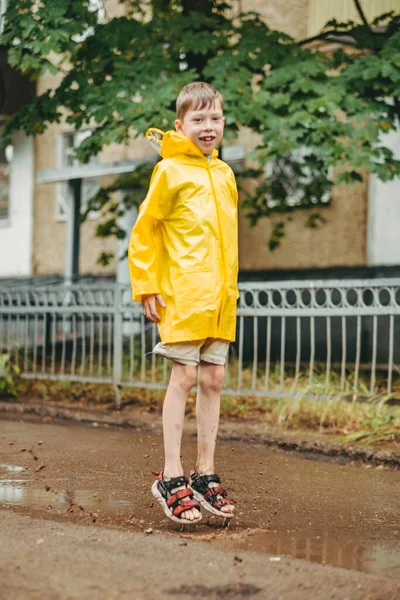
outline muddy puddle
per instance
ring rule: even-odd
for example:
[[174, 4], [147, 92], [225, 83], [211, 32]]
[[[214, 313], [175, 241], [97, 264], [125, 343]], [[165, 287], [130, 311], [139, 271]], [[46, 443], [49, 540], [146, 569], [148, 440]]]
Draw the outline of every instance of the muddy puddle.
[[[53, 508], [57, 511], [62, 508], [95, 511], [100, 511], [114, 515], [119, 515], [121, 510], [129, 511], [133, 509], [133, 503], [128, 500], [122, 500], [110, 498], [100, 495], [95, 491], [59, 489], [56, 491], [52, 489], [30, 487], [32, 480], [20, 479], [0, 479], [0, 503], [7, 503], [18, 506], [30, 507], [34, 509], [51, 511]], [[0, 474], [1, 470], [2, 465], [0, 465]]]
[[229, 541], [226, 545], [230, 547], [234, 546], [238, 549], [263, 551], [271, 554], [269, 561], [279, 561], [282, 556], [286, 556], [353, 570], [389, 577], [400, 578], [400, 548], [398, 544], [382, 543], [372, 543], [365, 545], [354, 543], [349, 539], [340, 543], [331, 541], [329, 530], [318, 534], [307, 536], [300, 535], [294, 536], [280, 532], [257, 532], [242, 542], [233, 544]]
[[[165, 518], [157, 503], [151, 497], [150, 486], [162, 463], [162, 441], [159, 435], [113, 428], [29, 423], [0, 422], [0, 508], [14, 510], [39, 518], [76, 522], [95, 527], [110, 527], [133, 531], [140, 529], [153, 534], [166, 533], [237, 549], [238, 561], [246, 559], [241, 552], [252, 550], [265, 552], [267, 561], [279, 562], [283, 555], [394, 578], [400, 578], [400, 472], [349, 464], [304, 460], [301, 455], [238, 442], [221, 444], [218, 449], [218, 469], [225, 485], [237, 502], [235, 517], [226, 529], [222, 521], [203, 512], [203, 521], [183, 531]], [[195, 463], [196, 445], [189, 439], [184, 439], [183, 450], [186, 470]]]

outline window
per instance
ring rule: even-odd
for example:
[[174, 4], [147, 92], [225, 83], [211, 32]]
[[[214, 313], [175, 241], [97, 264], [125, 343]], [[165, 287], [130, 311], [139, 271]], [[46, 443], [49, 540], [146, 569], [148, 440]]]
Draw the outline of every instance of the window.
[[[267, 163], [266, 168], [266, 175], [269, 189], [268, 206], [273, 209], [280, 204], [280, 199], [285, 198], [285, 204], [289, 207], [294, 207], [306, 204], [310, 206], [325, 204], [329, 203], [331, 196], [330, 189], [321, 194], [321, 188], [325, 189], [327, 180], [332, 182], [333, 170], [324, 168], [322, 157], [318, 156], [318, 152], [313, 152], [309, 149], [297, 149], [283, 156], [278, 160]], [[312, 156], [314, 165], [313, 170], [313, 176], [311, 179], [310, 169], [305, 162], [306, 157]]]
[[10, 170], [13, 157], [13, 146], [9, 145], [8, 146], [0, 145], [0, 220], [6, 219], [9, 217], [10, 191]]
[[[75, 148], [79, 146], [85, 138], [91, 135], [91, 130], [85, 130], [83, 131], [62, 133], [59, 139], [59, 167], [66, 167], [80, 164], [74, 153]], [[71, 189], [67, 182], [58, 183], [57, 189], [56, 206], [56, 216], [57, 220], [66, 220]], [[99, 177], [82, 178], [82, 189], [81, 208], [82, 212], [86, 209], [88, 202], [97, 192], [100, 186], [100, 181]], [[89, 164], [100, 164], [99, 156], [95, 156], [90, 159]], [[97, 213], [91, 213], [90, 218], [97, 218]]]
[[7, 8], [8, 0], [0, 0], [0, 33], [2, 33], [4, 29], [4, 16], [6, 12]]

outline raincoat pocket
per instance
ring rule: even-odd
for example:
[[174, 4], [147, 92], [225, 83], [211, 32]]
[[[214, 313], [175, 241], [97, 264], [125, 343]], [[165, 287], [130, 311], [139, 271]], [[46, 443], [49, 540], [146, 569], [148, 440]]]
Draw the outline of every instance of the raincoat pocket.
[[215, 285], [215, 278], [212, 270], [198, 269], [193, 270], [189, 269], [177, 272], [174, 277], [174, 294], [176, 306], [181, 310], [187, 310], [192, 311], [193, 309], [208, 310], [215, 310], [218, 302], [218, 290]]

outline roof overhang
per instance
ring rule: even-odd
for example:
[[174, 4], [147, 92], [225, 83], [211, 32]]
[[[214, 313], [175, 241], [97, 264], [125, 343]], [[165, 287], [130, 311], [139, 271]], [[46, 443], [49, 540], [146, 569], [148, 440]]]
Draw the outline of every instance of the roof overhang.
[[36, 174], [36, 183], [54, 183], [79, 179], [109, 175], [115, 175], [127, 173], [134, 171], [137, 167], [143, 164], [153, 165], [156, 161], [155, 157], [148, 157], [128, 161], [116, 162], [110, 162], [99, 164], [81, 164], [74, 166], [41, 171]]

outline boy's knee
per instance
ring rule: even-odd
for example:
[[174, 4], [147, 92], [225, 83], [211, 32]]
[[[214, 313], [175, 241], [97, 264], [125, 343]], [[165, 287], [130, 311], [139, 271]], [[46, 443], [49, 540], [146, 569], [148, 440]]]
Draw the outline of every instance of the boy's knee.
[[174, 377], [182, 388], [189, 391], [196, 384], [197, 378], [197, 371], [196, 367], [179, 363], [174, 362], [173, 367], [173, 375]]
[[219, 392], [222, 388], [224, 383], [225, 375], [225, 368], [223, 365], [209, 364], [205, 365], [207, 366], [201, 366], [199, 372], [199, 384], [202, 388], [207, 390]]

